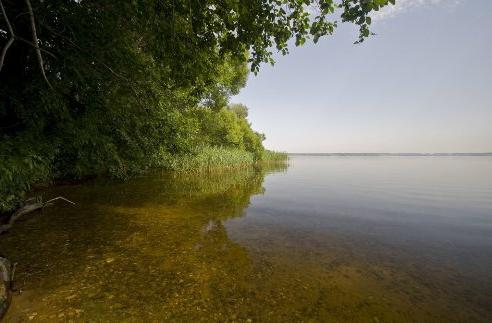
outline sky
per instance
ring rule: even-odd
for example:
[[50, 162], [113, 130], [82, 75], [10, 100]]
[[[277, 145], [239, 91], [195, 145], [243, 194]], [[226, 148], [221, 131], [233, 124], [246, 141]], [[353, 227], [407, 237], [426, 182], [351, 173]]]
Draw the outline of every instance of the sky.
[[341, 26], [333, 36], [322, 39], [319, 43], [290, 48], [290, 55], [275, 54], [276, 66], [263, 65], [258, 76], [250, 75], [247, 86], [231, 102], [246, 104], [249, 109], [249, 117], [254, 129], [266, 134], [265, 147], [293, 153], [324, 152], [392, 152], [415, 152], [419, 153], [442, 152], [492, 152], [492, 0], [397, 0], [397, 5], [374, 15], [372, 29], [377, 35], [358, 45], [352, 44], [357, 38], [357, 27], [347, 24]]

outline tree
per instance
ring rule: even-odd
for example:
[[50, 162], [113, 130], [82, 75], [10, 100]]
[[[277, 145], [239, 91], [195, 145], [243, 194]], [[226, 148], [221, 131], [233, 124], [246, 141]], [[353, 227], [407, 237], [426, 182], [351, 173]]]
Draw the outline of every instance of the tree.
[[[208, 57], [231, 54], [237, 57], [248, 51], [252, 54], [249, 59], [252, 71], [258, 71], [261, 62], [272, 62], [272, 47], [285, 54], [288, 53], [288, 40], [294, 37], [296, 45], [301, 45], [311, 37], [315, 43], [321, 37], [332, 33], [339, 22], [334, 18], [336, 10], [340, 9], [342, 22], [350, 22], [359, 26], [360, 32], [359, 42], [369, 36], [370, 12], [396, 1], [392, 0], [235, 0], [218, 1], [214, 0], [199, 1], [179, 0], [170, 1], [158, 0], [117, 1], [101, 0], [67, 0], [54, 2], [38, 1], [33, 11], [29, 0], [23, 1], [1, 0], [3, 17], [2, 36], [7, 41], [3, 48], [6, 53], [14, 41], [19, 41], [40, 55], [40, 50], [59, 52], [59, 48], [68, 47], [85, 53], [90, 64], [100, 65], [112, 73], [117, 73], [103, 62], [95, 50], [102, 47], [109, 50], [106, 56], [116, 55], [111, 45], [122, 40], [134, 50], [146, 51], [164, 65], [172, 66], [174, 72], [187, 72], [207, 66], [209, 62], [197, 60], [196, 53], [206, 53]], [[38, 47], [38, 37], [35, 30], [34, 12], [40, 29], [39, 42], [42, 46]], [[53, 72], [58, 72], [52, 58], [46, 65]], [[28, 34], [33, 36], [33, 42], [26, 41]], [[205, 66], [189, 66], [191, 61]], [[115, 38], [116, 32], [124, 31], [121, 36]], [[31, 60], [19, 63], [35, 63]], [[116, 29], [101, 29], [109, 26]], [[10, 58], [8, 64], [15, 64]], [[25, 15], [26, 9], [31, 15]]]
[[[356, 24], [360, 30], [359, 42], [369, 36], [370, 14], [393, 0], [121, 0], [64, 0], [52, 1], [30, 0], [0, 0], [0, 156], [0, 211], [11, 208], [32, 183], [50, 178], [80, 177], [105, 173], [122, 175], [152, 167], [163, 154], [172, 155], [189, 152], [191, 148], [207, 140], [197, 135], [203, 131], [203, 122], [210, 122], [210, 130], [219, 129], [209, 141], [218, 145], [224, 143], [262, 155], [262, 136], [254, 132], [245, 118], [246, 110], [232, 107], [231, 111], [226, 109], [230, 97], [245, 85], [248, 69], [256, 73], [262, 63], [273, 63], [272, 51], [276, 50], [287, 55], [290, 38], [299, 46], [309, 39], [317, 42], [319, 38], [333, 33], [340, 20]], [[209, 119], [197, 117], [197, 107], [212, 115]]]
[[237, 116], [239, 118], [241, 118], [246, 119], [248, 116], [248, 108], [243, 104], [231, 104], [230, 106], [229, 104], [229, 109], [234, 112]]

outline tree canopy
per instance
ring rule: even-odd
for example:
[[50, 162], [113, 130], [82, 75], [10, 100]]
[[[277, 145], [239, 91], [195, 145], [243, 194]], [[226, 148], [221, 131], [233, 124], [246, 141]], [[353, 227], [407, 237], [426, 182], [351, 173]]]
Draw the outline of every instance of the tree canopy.
[[[41, 48], [49, 57], [45, 67], [61, 81], [57, 65], [69, 63], [67, 54], [85, 56], [86, 66], [79, 64], [79, 70], [89, 65], [102, 66], [112, 73], [119, 71], [106, 65], [109, 59], [122, 58], [129, 54], [145, 53], [157, 63], [173, 72], [173, 79], [190, 82], [210, 69], [210, 65], [222, 60], [225, 55], [241, 57], [245, 51], [250, 53], [249, 60], [252, 71], [258, 71], [261, 62], [272, 62], [272, 50], [276, 48], [284, 54], [288, 53], [288, 41], [293, 38], [296, 45], [302, 45], [308, 38], [316, 42], [319, 38], [333, 33], [339, 22], [350, 22], [358, 25], [360, 30], [358, 42], [369, 36], [370, 13], [390, 3], [394, 4], [395, 0], [203, 0], [138, 0], [128, 1], [86, 0], [36, 1], [33, 8], [28, 0], [22, 1], [2, 0], [3, 23], [1, 29], [2, 39], [23, 42], [25, 55], [37, 47], [38, 40]], [[15, 62], [10, 58], [7, 65], [19, 65], [25, 68], [31, 63], [37, 64], [35, 56], [23, 55], [18, 56], [10, 53], [20, 61]], [[33, 41], [33, 25], [37, 25], [38, 32]], [[20, 54], [21, 45], [11, 50]]]

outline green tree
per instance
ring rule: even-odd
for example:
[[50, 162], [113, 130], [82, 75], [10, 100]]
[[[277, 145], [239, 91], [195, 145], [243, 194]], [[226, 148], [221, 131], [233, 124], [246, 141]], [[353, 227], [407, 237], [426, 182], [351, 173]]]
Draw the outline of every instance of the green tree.
[[13, 208], [32, 183], [51, 178], [77, 178], [99, 174], [110, 174], [123, 177], [164, 163], [168, 156], [188, 154], [203, 145], [235, 147], [255, 154], [261, 160], [263, 135], [254, 132], [239, 108], [227, 109], [229, 98], [245, 85], [248, 71], [258, 72], [261, 63], [273, 63], [272, 51], [276, 50], [287, 55], [289, 39], [294, 39], [296, 45], [331, 34], [340, 21], [355, 23], [360, 29], [360, 41], [369, 36], [370, 12], [379, 9], [392, 0], [146, 0], [64, 0], [52, 1], [30, 0], [0, 0], [0, 166], [0, 211]]
[[246, 119], [248, 116], [248, 109], [245, 105], [234, 103], [236, 104], [231, 104], [229, 105], [229, 109], [232, 111], [240, 118]]

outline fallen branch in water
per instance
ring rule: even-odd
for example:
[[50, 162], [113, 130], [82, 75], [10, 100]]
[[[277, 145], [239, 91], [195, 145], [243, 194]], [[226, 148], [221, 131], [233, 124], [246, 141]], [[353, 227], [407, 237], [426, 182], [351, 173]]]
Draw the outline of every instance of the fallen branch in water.
[[61, 196], [56, 197], [45, 202], [39, 197], [35, 199], [27, 200], [30, 201], [35, 201], [35, 202], [27, 204], [22, 207], [15, 212], [9, 219], [8, 223], [0, 226], [0, 234], [7, 231], [11, 229], [15, 222], [21, 217], [27, 214], [51, 205], [54, 201], [59, 200], [63, 200], [73, 205], [77, 204]]
[[73, 205], [75, 205], [77, 204], [61, 196], [58, 196], [58, 197], [51, 199], [44, 203], [45, 205], [45, 206], [52, 202], [53, 202], [60, 199], [65, 201]]

